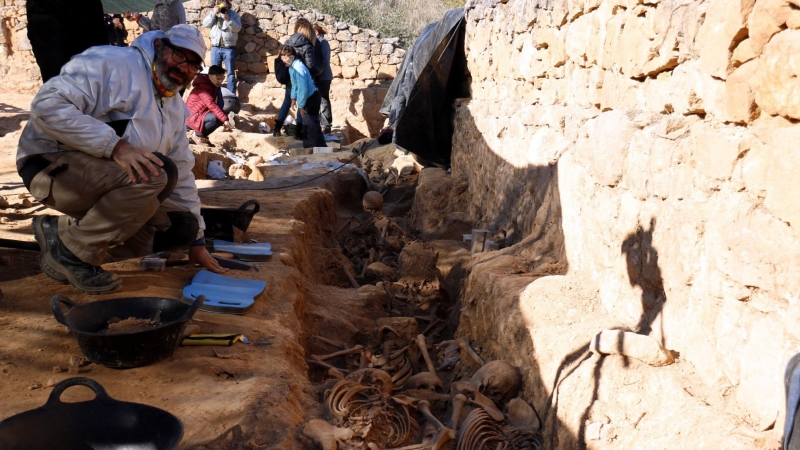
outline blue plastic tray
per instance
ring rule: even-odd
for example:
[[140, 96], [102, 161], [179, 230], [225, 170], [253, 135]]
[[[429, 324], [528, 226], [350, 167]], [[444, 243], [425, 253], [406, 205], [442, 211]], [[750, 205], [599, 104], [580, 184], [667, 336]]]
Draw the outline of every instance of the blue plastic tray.
[[233, 254], [235, 258], [246, 261], [263, 261], [269, 259], [272, 255], [271, 248], [271, 244], [267, 243], [234, 243], [222, 240], [215, 239], [213, 242], [213, 247], [215, 252], [225, 252]]
[[234, 314], [244, 314], [254, 307], [256, 297], [262, 294], [266, 287], [266, 282], [257, 280], [247, 280], [231, 278], [203, 270], [196, 274], [190, 285], [184, 288], [183, 293], [184, 301], [192, 301], [200, 295], [206, 295], [206, 300], [200, 308], [201, 311]]

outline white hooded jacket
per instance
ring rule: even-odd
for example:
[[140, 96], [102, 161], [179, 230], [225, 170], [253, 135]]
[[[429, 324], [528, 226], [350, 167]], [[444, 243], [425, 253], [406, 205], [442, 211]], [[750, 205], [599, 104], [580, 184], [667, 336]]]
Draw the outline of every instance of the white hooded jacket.
[[82, 151], [98, 158], [110, 158], [114, 147], [120, 139], [107, 123], [118, 120], [130, 120], [122, 137], [134, 146], [152, 152], [159, 152], [171, 158], [177, 166], [180, 175], [177, 186], [168, 200], [183, 210], [191, 212], [198, 220], [200, 227], [198, 238], [202, 237], [205, 225], [200, 213], [200, 200], [192, 171], [194, 160], [185, 131], [185, 120], [189, 112], [180, 96], [165, 98], [157, 94], [152, 77], [154, 54], [153, 40], [165, 36], [162, 31], [151, 31], [140, 36], [128, 47], [103, 46], [93, 47], [74, 57], [62, 68], [61, 73], [44, 84], [32, 101], [29, 121], [22, 132], [17, 151], [17, 163], [20, 168], [24, 158], [38, 154], [65, 151]]

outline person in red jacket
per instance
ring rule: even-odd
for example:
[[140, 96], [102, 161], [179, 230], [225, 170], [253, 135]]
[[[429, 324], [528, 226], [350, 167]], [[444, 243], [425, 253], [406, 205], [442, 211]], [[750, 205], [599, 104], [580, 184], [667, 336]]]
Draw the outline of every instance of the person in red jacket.
[[227, 114], [223, 110], [224, 102], [222, 92], [220, 87], [225, 80], [225, 69], [217, 65], [211, 65], [207, 75], [198, 75], [193, 82], [193, 88], [186, 101], [190, 114], [186, 121], [187, 127], [194, 131], [195, 137], [198, 143], [205, 146], [214, 147], [208, 139], [209, 135], [222, 125], [225, 131], [231, 131], [232, 127]]

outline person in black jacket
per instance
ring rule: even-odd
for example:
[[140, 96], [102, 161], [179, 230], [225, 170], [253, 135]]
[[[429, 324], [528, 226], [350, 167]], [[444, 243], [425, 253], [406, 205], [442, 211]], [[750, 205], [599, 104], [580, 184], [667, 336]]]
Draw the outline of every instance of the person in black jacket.
[[74, 56], [93, 46], [108, 45], [109, 41], [104, 19], [103, 6], [101, 0], [85, 0], [77, 6], [75, 0], [28, 0], [26, 4], [28, 23], [28, 37], [44, 82], [59, 74], [62, 66]]
[[332, 70], [330, 65], [331, 53], [330, 45], [324, 37], [328, 31], [318, 24], [314, 24], [313, 26], [317, 39], [314, 48], [315, 62], [315, 67], [319, 68], [320, 72], [319, 76], [315, 78], [315, 84], [319, 91], [322, 99], [321, 102], [320, 119], [324, 134], [330, 133], [332, 125], [332, 110], [330, 100], [330, 90], [333, 78]]
[[[283, 45], [294, 48], [297, 58], [301, 60], [307, 67], [314, 78], [318, 77], [321, 72], [315, 63], [314, 54], [314, 47], [316, 40], [316, 34], [310, 21], [304, 18], [299, 18], [295, 24], [295, 32]], [[291, 83], [289, 80], [286, 84], [286, 93], [276, 121], [275, 128], [272, 136], [280, 136], [282, 127], [291, 106]], [[300, 139], [301, 122], [302, 118], [298, 116], [295, 137]], [[278, 65], [280, 62], [276, 60], [276, 77], [280, 78]]]

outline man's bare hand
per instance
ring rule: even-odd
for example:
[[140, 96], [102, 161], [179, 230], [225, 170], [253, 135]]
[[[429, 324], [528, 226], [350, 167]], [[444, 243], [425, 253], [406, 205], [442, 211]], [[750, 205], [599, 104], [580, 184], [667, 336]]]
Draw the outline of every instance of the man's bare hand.
[[301, 117], [305, 119], [307, 116], [307, 114], [304, 108], [299, 108], [298, 110], [301, 116]]
[[223, 130], [226, 132], [231, 132], [233, 128], [230, 122], [228, 121], [227, 121], [223, 123]]
[[220, 274], [228, 272], [228, 269], [221, 267], [216, 259], [212, 257], [203, 245], [189, 247], [189, 267], [192, 268], [196, 263], [211, 271]]
[[125, 140], [120, 139], [115, 146], [110, 158], [126, 170], [132, 183], [136, 183], [139, 178], [145, 182], [150, 180], [148, 174], [154, 177], [159, 175], [158, 167], [163, 167], [163, 162], [156, 156], [152, 153], [143, 150], [132, 145]]

